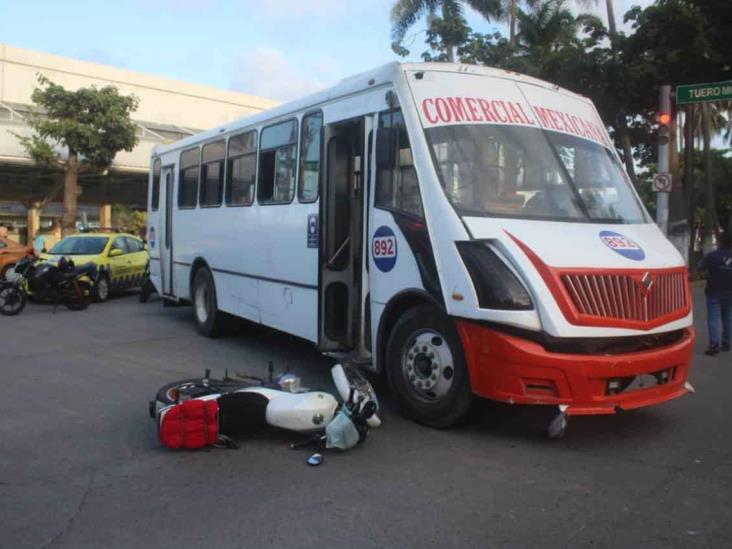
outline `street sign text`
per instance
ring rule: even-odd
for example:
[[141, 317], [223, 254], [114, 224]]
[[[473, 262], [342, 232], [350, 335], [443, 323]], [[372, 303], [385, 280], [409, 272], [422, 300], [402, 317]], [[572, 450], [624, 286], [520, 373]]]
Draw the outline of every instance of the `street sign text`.
[[724, 82], [701, 84], [681, 85], [676, 88], [676, 104], [686, 104], [708, 102], [728, 100], [732, 100], [732, 81], [724, 81]]

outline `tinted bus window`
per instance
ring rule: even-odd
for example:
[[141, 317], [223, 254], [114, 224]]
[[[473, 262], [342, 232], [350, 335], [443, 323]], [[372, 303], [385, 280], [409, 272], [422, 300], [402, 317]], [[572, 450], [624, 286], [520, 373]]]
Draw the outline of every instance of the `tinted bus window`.
[[318, 199], [320, 164], [320, 151], [322, 120], [322, 113], [313, 113], [305, 116], [302, 121], [298, 192], [298, 198], [300, 202], [312, 202]]
[[295, 170], [297, 146], [297, 123], [295, 119], [262, 129], [259, 156], [259, 174], [258, 201], [263, 204], [290, 203], [294, 197], [295, 187]]
[[411, 148], [401, 110], [380, 112], [376, 148], [376, 177], [375, 206], [399, 211], [423, 218], [423, 212], [416, 171], [413, 162]]
[[232, 206], [252, 205], [254, 198], [254, 194], [256, 170], [256, 131], [252, 131], [231, 137], [228, 144], [227, 164], [226, 201], [227, 205]]
[[224, 163], [226, 144], [224, 140], [205, 145], [202, 150], [201, 180], [199, 202], [200, 206], [205, 207], [210, 207], [221, 206], [223, 195]]
[[160, 186], [161, 172], [161, 163], [160, 159], [156, 159], [153, 164], [152, 184], [151, 195], [151, 207], [152, 211], [158, 211], [159, 207]]
[[178, 196], [178, 204], [179, 208], [195, 208], [197, 204], [200, 156], [198, 147], [185, 151], [181, 154]]

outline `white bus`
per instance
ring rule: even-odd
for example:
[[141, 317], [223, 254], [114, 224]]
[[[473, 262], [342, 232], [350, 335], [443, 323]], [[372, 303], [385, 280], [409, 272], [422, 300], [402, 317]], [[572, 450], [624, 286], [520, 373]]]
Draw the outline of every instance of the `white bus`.
[[321, 352], [342, 354], [368, 368], [385, 373], [407, 416], [436, 428], [450, 426], [466, 415], [473, 394], [505, 402], [557, 405], [564, 415], [611, 413], [670, 400], [692, 390], [686, 382], [694, 337], [686, 265], [649, 217], [627, 177], [599, 115], [590, 100], [540, 80], [501, 70], [467, 65], [393, 63], [343, 81], [330, 89], [152, 151], [148, 223], [152, 282], [164, 299], [192, 303], [196, 325], [203, 334], [214, 337], [226, 315], [241, 317], [312, 341]]

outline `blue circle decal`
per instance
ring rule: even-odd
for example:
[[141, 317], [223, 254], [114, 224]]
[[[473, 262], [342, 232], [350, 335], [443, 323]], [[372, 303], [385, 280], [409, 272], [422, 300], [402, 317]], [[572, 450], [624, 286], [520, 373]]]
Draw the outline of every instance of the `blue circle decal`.
[[601, 231], [598, 236], [606, 246], [615, 252], [629, 259], [637, 261], [645, 259], [645, 254], [643, 250], [636, 242], [625, 236], [612, 231]]
[[394, 232], [387, 226], [381, 226], [375, 232], [372, 241], [372, 254], [376, 267], [383, 272], [390, 272], [394, 267], [397, 260], [397, 242]]

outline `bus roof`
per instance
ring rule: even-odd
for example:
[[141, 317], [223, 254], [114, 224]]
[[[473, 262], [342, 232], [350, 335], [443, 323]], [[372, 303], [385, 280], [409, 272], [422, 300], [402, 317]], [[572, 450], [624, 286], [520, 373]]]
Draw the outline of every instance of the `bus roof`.
[[590, 101], [585, 97], [540, 79], [503, 69], [468, 64], [450, 63], [408, 63], [393, 62], [343, 79], [336, 85], [262, 112], [241, 118], [183, 139], [167, 145], [155, 146], [152, 151], [155, 156], [197, 145], [226, 133], [297, 113], [337, 99], [394, 82], [402, 73], [409, 71], [432, 71], [482, 75], [507, 79], [544, 88], [585, 101]]

